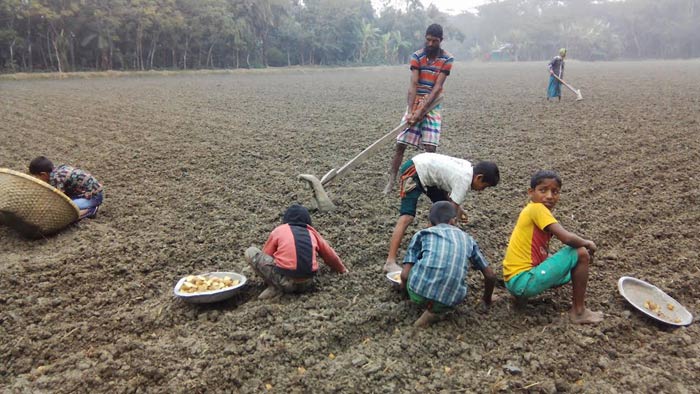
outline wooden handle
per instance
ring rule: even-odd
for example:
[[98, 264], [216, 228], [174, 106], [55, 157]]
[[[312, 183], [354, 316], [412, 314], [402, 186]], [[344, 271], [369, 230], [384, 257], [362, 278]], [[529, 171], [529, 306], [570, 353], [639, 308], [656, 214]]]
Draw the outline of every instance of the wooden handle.
[[[325, 185], [329, 183], [337, 177], [342, 175], [361, 163], [373, 153], [385, 142], [396, 137], [399, 133], [407, 128], [408, 124], [404, 121], [398, 126], [377, 140], [341, 167], [333, 174], [330, 173], [323, 177], [322, 184]], [[443, 96], [436, 97], [426, 113], [430, 112], [442, 102]]]

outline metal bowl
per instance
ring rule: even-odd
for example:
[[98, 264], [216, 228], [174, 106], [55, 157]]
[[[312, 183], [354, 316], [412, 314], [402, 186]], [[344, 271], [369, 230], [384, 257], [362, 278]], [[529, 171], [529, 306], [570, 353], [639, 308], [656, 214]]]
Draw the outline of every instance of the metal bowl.
[[693, 320], [692, 314], [682, 305], [657, 287], [646, 282], [632, 277], [624, 276], [619, 279], [618, 284], [618, 288], [621, 295], [638, 310], [650, 317], [670, 325], [679, 326], [683, 326], [691, 324]]
[[175, 296], [189, 303], [211, 303], [221, 301], [232, 297], [246, 284], [247, 279], [244, 275], [233, 272], [212, 272], [199, 275], [209, 277], [216, 277], [223, 278], [227, 276], [234, 280], [239, 280], [238, 284], [234, 286], [221, 289], [195, 293], [185, 293], [180, 290], [183, 284], [186, 280], [187, 276], [180, 279], [175, 286], [174, 291]]
[[400, 277], [397, 281], [397, 279], [394, 279], [398, 276], [396, 275], [400, 276], [401, 272], [402, 271], [393, 271], [395, 272], [390, 272], [385, 275], [386, 279], [393, 284], [399, 286], [401, 283]]

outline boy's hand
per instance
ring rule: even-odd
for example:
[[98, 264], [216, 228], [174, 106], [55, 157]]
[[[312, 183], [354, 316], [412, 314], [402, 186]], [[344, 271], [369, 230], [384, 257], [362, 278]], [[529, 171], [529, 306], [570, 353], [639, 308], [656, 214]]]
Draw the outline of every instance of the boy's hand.
[[491, 296], [487, 298], [482, 298], [480, 302], [479, 303], [478, 308], [479, 312], [485, 313], [488, 312], [493, 304], [501, 299], [501, 296], [500, 296], [496, 294]]
[[404, 263], [401, 274], [400, 275], [400, 282], [399, 286], [402, 291], [405, 291], [407, 286], [408, 277], [411, 269], [412, 269], [413, 264]]
[[481, 301], [479, 304], [479, 312], [482, 313], [488, 313], [491, 308], [491, 302], [486, 302], [486, 300], [481, 300]]
[[479, 303], [477, 307], [477, 311], [480, 313], [488, 313], [492, 304], [492, 300], [488, 300], [482, 299]]
[[592, 255], [596, 252], [597, 248], [597, 247], [593, 241], [587, 240], [585, 245], [584, 246], [589, 252]]

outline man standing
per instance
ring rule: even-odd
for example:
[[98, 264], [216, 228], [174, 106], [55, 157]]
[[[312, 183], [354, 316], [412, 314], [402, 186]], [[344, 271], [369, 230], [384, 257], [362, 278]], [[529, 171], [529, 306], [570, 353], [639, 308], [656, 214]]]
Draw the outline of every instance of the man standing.
[[397, 173], [407, 145], [424, 148], [426, 152], [435, 152], [439, 142], [441, 127], [441, 112], [442, 104], [437, 105], [433, 110], [427, 111], [433, 102], [442, 92], [445, 80], [450, 73], [454, 59], [452, 55], [440, 47], [443, 37], [443, 30], [440, 24], [431, 24], [426, 30], [424, 47], [412, 54], [410, 62], [411, 78], [407, 98], [407, 109], [402, 120], [407, 122], [409, 127], [398, 135], [394, 154], [389, 171], [389, 180], [384, 190], [385, 195], [390, 193], [396, 181]]
[[561, 98], [561, 86], [560, 79], [563, 79], [564, 69], [564, 61], [567, 52], [565, 48], [561, 48], [559, 51], [559, 55], [554, 57], [548, 64], [549, 73], [550, 73], [549, 83], [547, 91], [547, 100], [553, 99], [556, 97], [560, 102]]

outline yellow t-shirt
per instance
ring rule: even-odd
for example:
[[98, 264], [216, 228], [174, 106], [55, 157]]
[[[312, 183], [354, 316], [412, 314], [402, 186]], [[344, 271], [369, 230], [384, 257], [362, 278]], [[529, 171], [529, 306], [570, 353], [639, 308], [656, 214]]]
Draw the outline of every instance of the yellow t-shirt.
[[504, 280], [507, 281], [516, 275], [538, 265], [548, 257], [548, 244], [553, 234], [543, 231], [549, 225], [557, 222], [547, 207], [541, 203], [535, 203], [531, 202], [521, 211], [510, 239], [503, 263], [503, 270]]

